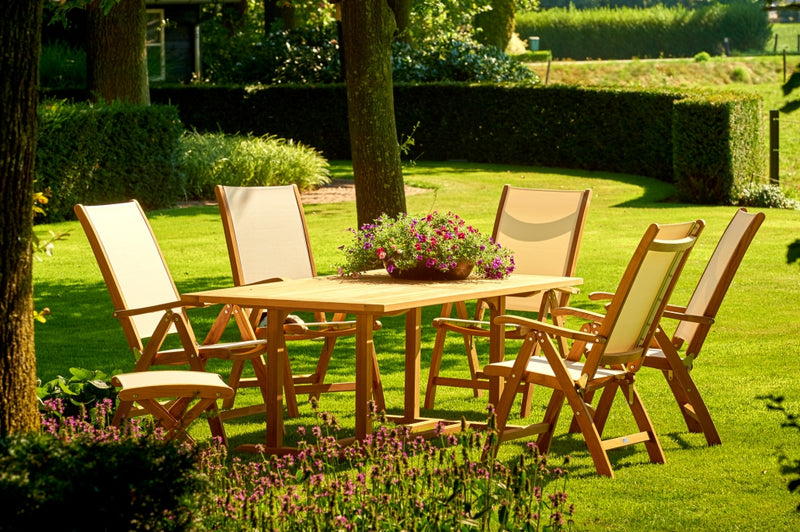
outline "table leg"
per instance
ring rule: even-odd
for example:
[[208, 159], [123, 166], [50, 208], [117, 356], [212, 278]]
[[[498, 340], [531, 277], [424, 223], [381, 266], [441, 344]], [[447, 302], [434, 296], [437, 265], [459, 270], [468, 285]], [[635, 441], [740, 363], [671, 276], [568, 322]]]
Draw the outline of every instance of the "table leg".
[[283, 328], [283, 324], [288, 312], [283, 310], [268, 309], [269, 318], [267, 322], [268, 339], [267, 362], [267, 391], [265, 400], [266, 412], [266, 448], [276, 449], [282, 446], [284, 432], [283, 423], [283, 411], [284, 369], [287, 363], [287, 353]]
[[374, 316], [370, 314], [364, 315], [356, 314], [356, 353], [355, 428], [355, 436], [357, 440], [362, 440], [372, 432], [372, 424], [368, 404], [372, 400], [373, 376], [373, 360], [371, 355], [373, 347], [373, 326]]
[[404, 419], [406, 423], [411, 423], [420, 418], [420, 403], [419, 399], [421, 364], [421, 308], [407, 310], [405, 321], [406, 330], [405, 358]]
[[[502, 325], [496, 325], [494, 321], [496, 317], [505, 313], [506, 297], [499, 297], [486, 300], [490, 309], [490, 363], [501, 362], [505, 359], [505, 327]], [[490, 377], [489, 402], [491, 404], [497, 407], [503, 390], [503, 380], [498, 377]]]

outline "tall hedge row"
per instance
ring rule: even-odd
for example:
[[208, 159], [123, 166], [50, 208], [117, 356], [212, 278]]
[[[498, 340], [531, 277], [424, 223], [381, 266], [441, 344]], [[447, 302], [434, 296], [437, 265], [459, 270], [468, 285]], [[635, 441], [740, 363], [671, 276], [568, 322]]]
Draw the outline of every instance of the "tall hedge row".
[[[610, 171], [648, 176], [675, 183], [683, 200], [699, 203], [729, 203], [743, 186], [766, 179], [766, 149], [763, 135], [760, 97], [731, 92], [709, 94], [684, 90], [655, 89], [649, 90], [548, 86], [443, 83], [439, 84], [399, 84], [395, 86], [395, 109], [399, 138], [412, 134], [415, 141], [408, 158], [438, 161], [458, 159], [490, 163], [507, 163]], [[293, 139], [318, 149], [329, 159], [350, 159], [345, 87], [341, 84], [312, 87], [271, 86], [246, 91], [196, 87], [151, 90], [151, 100], [176, 104], [184, 123], [199, 130], [267, 134]]]
[[603, 8], [579, 10], [560, 8], [536, 12], [517, 13], [515, 30], [523, 40], [534, 35], [540, 37], [540, 48], [550, 50], [556, 59], [617, 59], [675, 57], [691, 57], [702, 51], [720, 56], [725, 50], [726, 37], [731, 49], [740, 51], [763, 50], [771, 35], [767, 14], [763, 9], [763, 3], [750, 0], [736, 0], [726, 4], [719, 3], [695, 9], [689, 9], [681, 6], [667, 7], [660, 5], [645, 9], [627, 8]]
[[51, 200], [45, 208], [48, 221], [57, 221], [71, 216], [74, 203], [104, 203], [137, 198], [145, 208], [162, 208], [174, 205], [183, 189], [180, 175], [176, 168], [175, 160], [178, 141], [183, 130], [176, 107], [160, 105], [145, 107], [122, 103], [89, 105], [85, 103], [67, 104], [62, 101], [52, 101], [40, 106], [35, 169], [36, 190], [51, 192]]

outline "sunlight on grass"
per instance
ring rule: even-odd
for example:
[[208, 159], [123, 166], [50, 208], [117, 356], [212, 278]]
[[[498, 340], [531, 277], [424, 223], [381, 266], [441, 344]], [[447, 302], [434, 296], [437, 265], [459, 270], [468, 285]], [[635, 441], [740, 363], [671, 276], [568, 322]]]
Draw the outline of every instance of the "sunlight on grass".
[[[767, 410], [760, 395], [783, 394], [790, 409], [800, 410], [800, 339], [794, 302], [800, 300], [800, 270], [786, 263], [787, 246], [798, 238], [800, 212], [767, 209], [767, 218], [745, 258], [693, 374], [708, 403], [724, 445], [707, 448], [701, 435], [688, 433], [661, 374], [644, 369], [639, 375], [639, 388], [661, 438], [668, 462], [663, 465], [650, 464], [641, 446], [610, 452], [617, 480], [598, 478], [580, 436], [567, 434], [563, 419], [551, 450], [557, 455], [571, 454], [569, 496], [576, 504], [579, 529], [663, 530], [716, 528], [750, 530], [766, 527], [783, 531], [800, 528], [796, 497], [786, 490], [787, 477], [779, 471], [778, 452], [800, 458], [795, 435], [781, 428], [781, 414]], [[673, 187], [653, 179], [600, 172], [447, 162], [418, 164], [405, 169], [406, 182], [429, 190], [408, 198], [409, 212], [454, 211], [483, 231], [490, 232], [502, 185], [593, 190], [577, 271], [586, 282], [572, 302], [575, 306], [602, 311], [598, 303], [588, 301], [589, 292], [614, 289], [646, 225], [655, 221], [665, 223], [703, 218], [707, 224], [678, 285], [673, 301], [685, 302], [735, 208], [664, 203]], [[133, 369], [133, 362], [85, 236], [75, 221], [37, 227], [37, 232], [71, 230], [70, 237], [56, 245], [55, 254], [34, 265], [36, 308], [48, 307], [53, 311], [46, 324], [36, 324], [37, 373], [46, 380], [75, 366], [106, 371]], [[228, 286], [232, 283], [218, 209], [212, 205], [147, 213], [180, 291]], [[311, 241], [320, 274], [332, 273], [356, 217], [354, 202], [306, 206]], [[388, 408], [399, 414], [403, 398], [403, 316], [382, 317], [383, 329], [375, 335]], [[440, 388], [435, 409], [422, 414], [485, 420], [486, 399], [473, 397], [469, 390]], [[231, 444], [256, 443], [264, 438], [263, 420], [256, 416], [227, 424]], [[352, 392], [322, 396], [319, 408], [336, 414], [346, 431], [353, 431]], [[331, 363], [331, 380], [345, 379], [352, 375], [353, 339], [343, 339]], [[312, 368], [321, 345], [317, 342], [293, 342], [289, 349], [296, 371]], [[464, 367], [458, 339], [449, 338], [441, 371], [457, 375]], [[296, 441], [298, 427], [314, 424], [313, 412], [301, 396], [300, 417], [286, 420], [287, 441]], [[189, 311], [199, 338], [207, 331], [218, 311], [215, 307]], [[434, 335], [430, 327], [422, 327], [422, 379], [424, 384]], [[621, 408], [613, 408], [607, 433], [621, 433], [630, 421]], [[331, 162], [332, 176], [345, 179], [353, 173], [348, 162]], [[541, 416], [549, 394], [544, 390], [534, 391], [534, 417]], [[501, 448], [501, 457], [509, 458], [519, 452], [523, 442], [510, 442]], [[425, 308], [421, 323], [429, 325], [440, 309]], [[258, 401], [257, 391], [248, 389], [242, 398], [246, 404]], [[201, 438], [208, 436], [206, 424], [196, 423], [192, 430]], [[226, 372], [228, 366], [215, 360], [210, 369]]]

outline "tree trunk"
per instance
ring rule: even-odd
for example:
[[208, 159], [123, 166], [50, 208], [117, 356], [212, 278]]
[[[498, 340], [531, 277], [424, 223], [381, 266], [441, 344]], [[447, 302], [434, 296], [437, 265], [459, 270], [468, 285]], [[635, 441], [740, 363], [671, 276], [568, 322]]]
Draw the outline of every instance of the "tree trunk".
[[389, 3], [394, 13], [397, 26], [397, 31], [401, 36], [408, 26], [410, 21], [410, 16], [412, 0], [389, 0]]
[[391, 58], [391, 44], [396, 27], [393, 13], [386, 0], [342, 0], [342, 25], [343, 29], [349, 128], [356, 194], [356, 206], [359, 226], [371, 222], [382, 214], [393, 215], [406, 211], [406, 204], [399, 147], [394, 112]]
[[475, 25], [479, 27], [483, 30], [478, 36], [478, 40], [484, 44], [494, 46], [503, 51], [505, 51], [512, 36], [515, 28], [515, 0], [491, 0], [492, 10], [477, 15], [475, 19]]
[[0, 23], [0, 84], [2, 108], [0, 115], [0, 221], [0, 438], [14, 432], [34, 431], [40, 425], [36, 392], [36, 365], [34, 347], [32, 284], [32, 250], [31, 244], [33, 216], [32, 206], [38, 95], [38, 74], [42, 13], [42, 1], [3, 1]]
[[99, 1], [95, 0], [87, 8], [87, 85], [93, 100], [118, 101], [128, 101], [135, 104], [150, 105], [145, 42], [146, 20], [145, 0], [119, 0], [105, 15]]

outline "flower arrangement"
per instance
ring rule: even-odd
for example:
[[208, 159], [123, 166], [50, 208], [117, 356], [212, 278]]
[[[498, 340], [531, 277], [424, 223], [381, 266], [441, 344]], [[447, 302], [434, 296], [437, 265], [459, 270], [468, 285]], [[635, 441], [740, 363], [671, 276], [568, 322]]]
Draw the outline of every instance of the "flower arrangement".
[[366, 224], [358, 230], [350, 229], [354, 238], [348, 245], [339, 246], [345, 254], [345, 259], [338, 269], [340, 275], [355, 276], [364, 271], [384, 266], [390, 275], [403, 276], [398, 274], [415, 270], [430, 274], [427, 278], [459, 278], [452, 275], [459, 272], [468, 274], [474, 267], [478, 275], [492, 279], [500, 279], [509, 275], [514, 269], [514, 260], [512, 251], [497, 244], [452, 212], [445, 214], [436, 211], [423, 216], [414, 216], [403, 213], [396, 217], [382, 216], [372, 224]]

